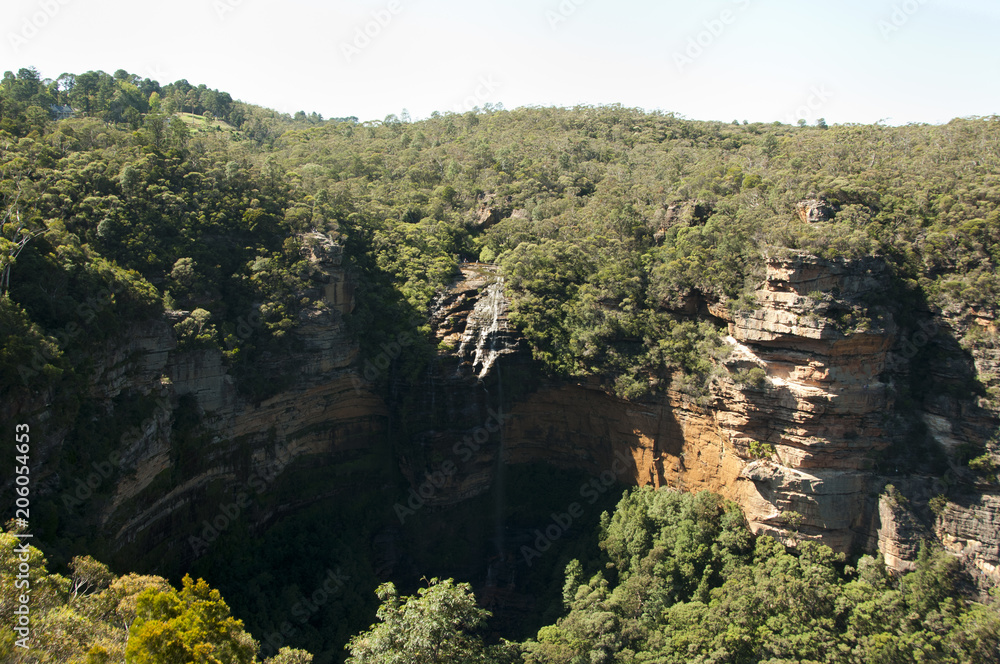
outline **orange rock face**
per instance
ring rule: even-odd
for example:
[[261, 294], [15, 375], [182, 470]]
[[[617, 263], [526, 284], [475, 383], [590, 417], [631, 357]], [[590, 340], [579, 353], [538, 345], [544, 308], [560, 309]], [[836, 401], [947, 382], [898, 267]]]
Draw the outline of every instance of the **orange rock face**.
[[[887, 277], [879, 260], [825, 261], [806, 255], [771, 261], [754, 310], [737, 314], [715, 304], [708, 311], [729, 326], [729, 375], [714, 382], [709, 398], [696, 400], [673, 389], [658, 397], [632, 402], [619, 399], [594, 384], [545, 383], [515, 403], [502, 429], [502, 453], [507, 464], [540, 462], [601, 475], [627, 459], [618, 479], [627, 483], [719, 492], [741, 504], [753, 529], [789, 541], [807, 538], [820, 540], [836, 549], [879, 548], [893, 567], [906, 570], [915, 555], [919, 537], [930, 536], [904, 508], [889, 509], [878, 496], [886, 482], [875, 462], [896, 437], [892, 388], [881, 381], [891, 368], [891, 350], [899, 340], [893, 318], [885, 311], [865, 309], [864, 296], [887, 287]], [[984, 537], [980, 527], [964, 539], [958, 532], [976, 519], [965, 518], [936, 529], [950, 548], [967, 556], [975, 567], [996, 577], [997, 537]], [[440, 503], [488, 490], [499, 443], [477, 449], [474, 472], [458, 473], [455, 493], [441, 492], [434, 499]], [[955, 445], [974, 436], [953, 419], [928, 413], [932, 434]], [[437, 432], [435, 449], [444, 456], [462, 431]], [[995, 501], [984, 500], [981, 517], [995, 518]], [[464, 309], [471, 310], [481, 302], [466, 288]], [[448, 333], [460, 338], [464, 328], [460, 325]], [[750, 369], [758, 369], [753, 380], [744, 379]]]
[[[813, 538], [839, 549], [878, 548], [896, 569], [908, 567], [921, 537], [935, 537], [986, 578], [1000, 579], [1000, 537], [996, 485], [982, 482], [970, 498], [949, 501], [933, 523], [914, 517], [914, 505], [946, 490], [934, 478], [892, 478], [915, 500], [890, 502], [882, 495], [890, 469], [878, 466], [881, 452], [899, 439], [892, 382], [914, 370], [906, 349], [930, 343], [914, 335], [902, 339], [890, 314], [863, 306], [863, 295], [886, 288], [887, 275], [878, 260], [830, 261], [799, 255], [770, 261], [753, 310], [736, 313], [714, 304], [701, 313], [727, 325], [730, 353], [706, 397], [695, 398], [674, 388], [638, 401], [621, 400], [593, 383], [541, 380], [534, 371], [526, 344], [508, 320], [502, 277], [491, 265], [463, 264], [462, 278], [436, 301], [431, 323], [439, 343], [438, 362], [418, 386], [406, 386], [413, 394], [412, 421], [393, 422], [393, 409], [368, 389], [368, 367], [344, 329], [356, 296], [340, 264], [339, 246], [319, 235], [306, 242], [309, 260], [322, 269], [318, 289], [326, 305], [305, 312], [295, 333], [295, 348], [263, 370], [298, 367], [290, 385], [258, 404], [242, 398], [218, 351], [177, 352], [170, 325], [164, 321], [135, 326], [97, 358], [89, 396], [108, 405], [123, 391], [160, 395], [163, 402], [145, 427], [122, 441], [115, 463], [119, 468], [109, 499], [100, 504], [102, 530], [120, 546], [139, 543], [149, 547], [185, 541], [193, 512], [214, 486], [237, 492], [251, 476], [272, 472], [291, 480], [321, 468], [330, 479], [304, 488], [290, 502], [253, 517], [262, 524], [281, 512], [333, 495], [361, 490], [382, 491], [398, 470], [414, 489], [434, 479], [426, 504], [448, 505], [488, 491], [499, 464], [546, 463], [632, 484], [715, 491], [741, 504], [753, 529], [787, 539]], [[916, 409], [930, 437], [949, 451], [981, 441], [998, 414], [964, 397], [949, 397], [942, 392]], [[181, 482], [164, 484], [180, 459], [171, 426], [181, 397], [194, 401], [210, 440], [200, 452], [200, 468]], [[988, 389], [1000, 385], [1000, 354], [986, 344], [971, 351], [975, 374]], [[58, 448], [65, 431], [50, 430], [39, 446], [41, 457]], [[932, 380], [949, 380], [950, 364], [931, 372]], [[979, 316], [969, 324], [988, 330], [996, 324]], [[25, 415], [42, 404], [7, 405]]]
[[[834, 265], [795, 258], [771, 264], [764, 287], [758, 293], [759, 309], [737, 316], [717, 307], [711, 313], [729, 323], [730, 377], [715, 382], [710, 399], [699, 402], [672, 389], [660, 398], [628, 403], [587, 384], [546, 386], [514, 406], [503, 432], [505, 459], [510, 463], [542, 462], [584, 470], [596, 476], [609, 469], [618, 455], [630, 460], [625, 478], [629, 483], [715, 491], [741, 503], [754, 530], [789, 538], [788, 514], [795, 511], [798, 535], [819, 538], [839, 549], [848, 549], [858, 537], [867, 537], [870, 454], [888, 445], [884, 420], [889, 405], [886, 387], [879, 380], [891, 336], [883, 329], [841, 332], [828, 320], [815, 315], [816, 304], [807, 293], [837, 288], [842, 302], [878, 285], [881, 275], [873, 268], [867, 273]], [[737, 385], [735, 375], [747, 367], [763, 370], [755, 385]]]

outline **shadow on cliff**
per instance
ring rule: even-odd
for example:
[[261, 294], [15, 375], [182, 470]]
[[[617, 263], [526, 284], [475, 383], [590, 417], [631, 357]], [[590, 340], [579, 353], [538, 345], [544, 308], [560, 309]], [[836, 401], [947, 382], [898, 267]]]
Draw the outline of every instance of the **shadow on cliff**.
[[979, 399], [987, 395], [986, 388], [979, 379], [973, 356], [955, 335], [954, 327], [930, 303], [926, 294], [895, 276], [887, 293], [876, 294], [876, 302], [890, 311], [897, 325], [897, 332], [887, 356], [882, 380], [891, 386], [894, 399], [890, 443], [881, 453], [872, 455], [873, 471], [886, 476], [915, 474], [948, 478], [958, 481], [962, 466], [967, 463], [971, 450], [981, 448], [998, 422], [979, 404]]
[[[826, 290], [817, 295], [808, 294], [821, 318], [820, 335], [804, 337], [790, 334], [750, 344], [772, 374], [758, 384], [739, 386], [753, 422], [737, 427], [755, 442], [742, 452], [746, 458], [769, 458], [774, 452], [759, 443], [783, 445], [782, 456], [797, 472], [762, 472], [750, 477], [761, 497], [781, 512], [788, 510], [804, 512], [806, 527], [835, 528], [840, 546], [866, 547], [878, 527], [878, 497], [889, 482], [904, 487], [927, 534], [933, 532], [934, 515], [927, 504], [931, 496], [944, 492], [957, 498], [971, 488], [965, 466], [972, 455], [983, 450], [983, 442], [997, 423], [978, 402], [987, 392], [978, 379], [974, 358], [957, 337], [955, 322], [932, 307], [926, 294], [894, 272], [892, 263], [866, 258], [856, 270], [847, 263], [826, 274]], [[771, 369], [792, 362], [790, 380], [783, 368], [776, 378]], [[748, 360], [740, 367], [749, 372], [754, 364]], [[796, 304], [807, 294], [800, 287]], [[861, 498], [860, 506], [846, 500]], [[780, 527], [780, 518], [767, 520]]]

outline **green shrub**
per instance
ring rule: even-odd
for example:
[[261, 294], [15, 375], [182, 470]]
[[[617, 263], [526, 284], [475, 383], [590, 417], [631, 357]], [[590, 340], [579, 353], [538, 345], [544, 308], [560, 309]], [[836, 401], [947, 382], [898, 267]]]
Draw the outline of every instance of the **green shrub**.
[[930, 499], [928, 505], [933, 514], [940, 516], [946, 511], [948, 504], [947, 498], [942, 494], [937, 494]]
[[733, 376], [733, 380], [737, 385], [745, 388], [758, 389], [766, 387], [768, 383], [767, 378], [767, 373], [762, 367], [754, 367], [747, 369], [739, 369]]
[[751, 440], [748, 445], [748, 450], [751, 458], [764, 460], [769, 459], [774, 459], [777, 455], [774, 445], [770, 443], [762, 443], [758, 441]]

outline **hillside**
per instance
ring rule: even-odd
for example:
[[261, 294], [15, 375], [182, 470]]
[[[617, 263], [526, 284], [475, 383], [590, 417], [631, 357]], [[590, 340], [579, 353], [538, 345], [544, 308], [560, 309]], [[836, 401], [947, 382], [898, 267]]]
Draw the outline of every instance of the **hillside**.
[[[474, 111], [370, 122], [276, 113], [184, 81], [164, 85], [123, 72], [89, 72], [46, 81], [24, 68], [0, 83], [0, 288], [0, 428], [28, 422], [33, 433], [31, 529], [58, 572], [75, 556], [92, 555], [120, 573], [157, 573], [179, 583], [188, 571], [216, 586], [258, 639], [275, 632], [318, 577], [340, 564], [348, 572], [346, 588], [287, 642], [331, 661], [375, 618], [377, 586], [389, 580], [411, 595], [423, 576], [466, 580], [494, 617], [478, 626], [488, 641], [533, 639], [525, 661], [572, 661], [595, 605], [640, 624], [607, 651], [657, 651], [663, 633], [615, 598], [627, 584], [669, 584], [653, 560], [640, 573], [607, 547], [609, 517], [624, 488], [635, 485], [715, 492], [732, 501], [757, 545], [740, 548], [740, 565], [820, 565], [824, 584], [867, 584], [907, 595], [901, 574], [945, 570], [950, 595], [982, 599], [1000, 580], [1000, 355], [996, 319], [1000, 296], [1000, 123], [996, 117], [956, 119], [942, 126], [724, 124], [614, 106]], [[723, 620], [720, 589], [742, 587], [759, 571], [722, 573], [723, 558], [682, 568], [685, 584], [706, 573], [706, 588], [656, 599], [679, 620]], [[595, 499], [536, 562], [522, 553], [567, 505], [591, 494]], [[562, 576], [572, 560], [597, 561], [597, 530], [621, 577], [576, 576], [565, 595]], [[965, 615], [930, 604], [919, 608], [913, 632], [959, 633], [933, 622]], [[700, 654], [720, 647], [707, 632], [690, 642]], [[72, 105], [74, 118], [54, 120], [51, 105]], [[9, 454], [0, 463], [5, 479], [15, 475]], [[590, 577], [594, 600], [579, 595]]]

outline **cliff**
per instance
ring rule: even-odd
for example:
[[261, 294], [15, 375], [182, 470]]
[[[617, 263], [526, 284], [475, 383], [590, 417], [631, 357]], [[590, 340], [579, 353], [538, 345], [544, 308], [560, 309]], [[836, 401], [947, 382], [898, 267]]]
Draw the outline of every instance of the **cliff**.
[[[880, 260], [826, 261], [803, 254], [770, 260], [754, 310], [735, 313], [720, 305], [708, 305], [706, 314], [728, 326], [728, 375], [713, 382], [710, 397], [697, 399], [676, 389], [631, 403], [604, 392], [595, 382], [569, 383], [529, 379], [503, 416], [503, 429], [493, 435], [482, 430], [490, 390], [526, 375], [527, 350], [511, 336], [503, 297], [497, 297], [498, 278], [482, 279], [483, 267], [464, 267], [463, 276], [441, 299], [434, 325], [440, 339], [458, 349], [446, 355], [438, 394], [473, 393], [476, 407], [442, 420], [454, 424], [417, 432], [421, 453], [400, 460], [412, 487], [429, 480], [441, 459], [454, 459], [458, 470], [430, 500], [431, 504], [451, 504], [489, 490], [496, 473], [498, 453], [507, 464], [540, 462], [584, 471], [596, 477], [615, 468], [615, 459], [629, 459], [618, 481], [719, 492], [741, 504], [753, 529], [787, 540], [818, 539], [840, 551], [878, 548], [895, 569], [908, 569], [922, 539], [936, 539], [965, 559], [972, 571], [997, 581], [998, 534], [995, 484], [981, 484], [971, 493], [955, 484], [943, 513], [932, 515], [927, 502], [969, 474], [950, 456], [940, 458], [945, 465], [936, 475], [921, 467], [904, 478], [897, 467], [917, 429], [947, 450], [983, 442], [998, 420], [988, 401], [960, 394], [943, 397], [931, 388], [919, 403], [913, 404], [913, 373], [918, 370], [939, 386], [954, 384], [958, 375], [955, 337], [962, 335], [939, 313], [923, 312], [905, 329], [896, 323], [893, 304], [866, 306], [873, 293], [892, 291], [891, 276]], [[990, 380], [996, 350], [974, 350], [976, 371]], [[907, 410], [896, 406], [901, 394], [907, 395]], [[499, 354], [502, 371], [490, 370]], [[936, 349], [934, 360], [921, 349]], [[479, 379], [478, 387], [467, 380], [470, 374]], [[493, 414], [501, 406], [493, 394]], [[912, 500], [896, 492], [894, 481]]]
[[[178, 350], [172, 325], [188, 312], [167, 312], [165, 319], [134, 325], [93, 355], [89, 392], [96, 426], [132, 419], [136, 424], [103, 443], [111, 451], [79, 469], [79, 481], [67, 481], [61, 494], [49, 497], [76, 509], [119, 560], [126, 559], [143, 567], [168, 561], [185, 567], [204, 552], [210, 542], [240, 517], [259, 527], [277, 516], [332, 496], [343, 496], [386, 475], [386, 406], [359, 378], [359, 349], [345, 331], [345, 318], [354, 308], [353, 292], [342, 265], [341, 248], [324, 235], [305, 236], [305, 257], [318, 269], [311, 293], [318, 303], [302, 311], [285, 353], [263, 357], [255, 369], [277, 382], [281, 376], [293, 376], [272, 396], [257, 403], [241, 393], [221, 350]], [[17, 417], [38, 422], [39, 482], [42, 487], [58, 482], [59, 457], [72, 453], [65, 449], [68, 427], [51, 427], [51, 393], [23, 405]], [[141, 423], [121, 405], [126, 396], [150, 405]], [[249, 311], [241, 336], [252, 338], [260, 324]], [[290, 484], [303, 489], [297, 493], [279, 489]], [[239, 501], [243, 513], [234, 516], [232, 506]]]
[[[250, 493], [255, 500], [240, 516], [256, 528], [320, 500], [347, 500], [393, 489], [399, 476], [413, 489], [433, 483], [426, 505], [451, 506], [489, 491], [506, 464], [544, 463], [623, 483], [717, 491], [741, 504], [753, 529], [788, 540], [817, 539], [843, 551], [878, 548], [895, 569], [908, 568], [922, 539], [936, 538], [985, 578], [1000, 580], [1000, 501], [994, 476], [974, 476], [960, 461], [959, 449], [977, 449], [996, 456], [995, 441], [984, 447], [999, 418], [988, 391], [997, 387], [998, 353], [990, 343], [969, 343], [970, 331], [995, 331], [995, 322], [982, 316], [959, 319], [949, 312], [920, 311], [901, 324], [897, 305], [866, 306], [872, 292], [890, 292], [892, 278], [880, 260], [828, 261], [803, 254], [771, 259], [752, 310], [735, 312], [718, 303], [703, 305], [701, 314], [728, 328], [729, 358], [707, 395], [693, 396], [676, 387], [636, 401], [618, 399], [593, 382], [556, 381], [542, 377], [525, 342], [508, 320], [503, 278], [492, 265], [462, 264], [460, 278], [435, 301], [431, 322], [439, 353], [417, 385], [393, 384], [391, 404], [368, 389], [359, 352], [344, 328], [355, 299], [336, 244], [319, 235], [307, 237], [307, 258], [319, 269], [314, 291], [321, 303], [303, 311], [288, 352], [264, 359], [261, 371], [293, 375], [289, 384], [258, 404], [242, 396], [219, 350], [178, 351], [170, 319], [133, 326], [94, 357], [89, 397], [112, 418], [123, 394], [139, 394], [156, 402], [148, 418], [122, 436], [108, 460], [116, 470], [93, 487], [105, 500], [77, 496], [113, 550], [166, 556], [189, 562], [204, 552], [190, 538], [211, 539], [211, 526], [238, 495]], [[917, 435], [948, 452], [923, 466], [896, 471]], [[42, 459], [58, 456], [65, 427], [46, 427]], [[984, 385], [979, 395], [945, 387], [964, 384], [970, 373]], [[44, 412], [44, 396], [17, 405], [23, 415]], [[181, 426], [194, 411], [198, 426]], [[926, 466], [944, 464], [935, 474]]]

